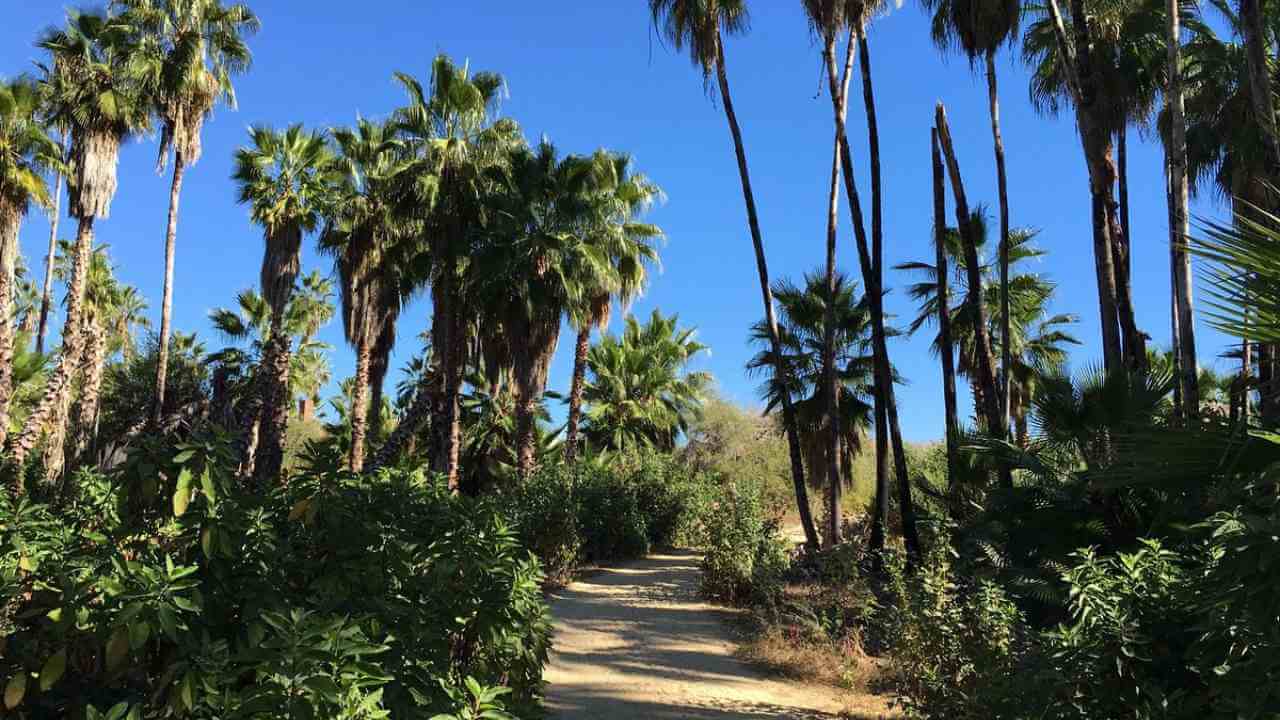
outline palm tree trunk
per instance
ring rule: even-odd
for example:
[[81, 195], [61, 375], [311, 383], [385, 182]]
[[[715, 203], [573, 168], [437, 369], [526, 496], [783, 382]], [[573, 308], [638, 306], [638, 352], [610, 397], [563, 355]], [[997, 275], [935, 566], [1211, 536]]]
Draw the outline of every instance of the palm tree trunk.
[[357, 349], [356, 364], [351, 411], [352, 425], [352, 439], [348, 461], [351, 471], [359, 473], [363, 468], [366, 452], [366, 440], [368, 429], [370, 368], [371, 362], [371, 344], [367, 332], [361, 334]]
[[22, 216], [17, 208], [0, 197], [0, 447], [6, 441], [8, 433], [10, 403], [13, 395], [13, 352], [14, 348], [13, 299], [16, 281], [16, 269], [19, 250], [18, 234]]
[[513, 366], [516, 389], [516, 425], [517, 471], [521, 479], [529, 477], [535, 469], [537, 444], [537, 409], [546, 385], [550, 364], [557, 348], [560, 325], [559, 312], [542, 317], [519, 318], [517, 323], [506, 325], [517, 329], [513, 344]]
[[374, 343], [370, 366], [370, 411], [369, 434], [370, 440], [366, 454], [366, 460], [373, 455], [373, 449], [375, 445], [383, 436], [384, 430], [383, 413], [385, 380], [389, 367], [390, 360], [389, 355], [391, 348], [382, 342]]
[[291, 404], [289, 396], [289, 381], [291, 357], [291, 340], [284, 329], [281, 309], [274, 314], [270, 339], [261, 362], [264, 381], [264, 401], [262, 405], [259, 442], [254, 461], [254, 475], [261, 488], [279, 480], [283, 466], [289, 412]]
[[826, 543], [833, 547], [841, 542], [841, 493], [843, 482], [840, 459], [841, 443], [841, 433], [839, 407], [840, 391], [836, 365], [835, 342], [836, 252], [840, 170], [839, 133], [838, 129], [834, 142], [828, 206], [826, 259], [825, 276], [828, 296], [824, 316], [823, 361], [823, 377], [827, 422], [826, 453], [826, 474], [829, 487], [830, 521]]
[[1110, 218], [1114, 204], [1115, 167], [1111, 160], [1111, 136], [1099, 105], [1097, 81], [1092, 72], [1091, 54], [1092, 40], [1083, 0], [1071, 0], [1073, 42], [1069, 40], [1057, 0], [1049, 0], [1048, 5], [1060, 51], [1064, 59], [1062, 66], [1075, 104], [1077, 125], [1089, 175], [1091, 198], [1094, 248], [1105, 365], [1108, 372], [1117, 370], [1125, 364], [1125, 349], [1121, 341], [1121, 316], [1118, 308], [1115, 261], [1112, 246], [1114, 240]]
[[569, 402], [569, 406], [564, 453], [565, 463], [571, 463], [576, 459], [582, 410], [582, 399], [585, 382], [585, 374], [589, 349], [591, 325], [585, 322], [578, 332], [576, 340], [573, 371]]
[[875, 280], [872, 308], [873, 340], [878, 357], [878, 378], [889, 427], [899, 494], [899, 502], [903, 525], [903, 533], [909, 561], [913, 562], [920, 557], [920, 546], [917, 532], [904, 444], [902, 440], [896, 402], [892, 366], [888, 354], [883, 305], [883, 241], [881, 163], [876, 108], [871, 70], [869, 45], [866, 32], [857, 34], [865, 110], [867, 119], [871, 178], [872, 210], [872, 263]]
[[156, 376], [156, 389], [151, 415], [153, 423], [159, 423], [164, 411], [171, 328], [171, 322], [175, 252], [180, 195], [186, 167], [184, 155], [179, 149], [175, 154], [168, 209], [165, 248], [165, 272], [164, 276]]
[[[49, 421], [55, 417], [57, 409], [69, 401], [72, 385], [83, 356], [85, 338], [81, 330], [88, 274], [92, 254], [94, 215], [80, 217], [70, 284], [68, 290], [66, 320], [62, 333], [62, 350], [59, 362], [46, 383], [44, 397], [28, 416], [21, 431], [10, 440], [10, 460], [16, 467], [21, 468]], [[16, 489], [20, 494], [23, 490], [21, 476], [19, 471]], [[65, 437], [65, 427], [57, 428]]]
[[[751, 186], [744, 145], [731, 98], [722, 44], [716, 37], [716, 72], [723, 108], [732, 135], [756, 261], [776, 372], [780, 378], [786, 378], [786, 368], [782, 356], [767, 265], [754, 197]], [[784, 429], [787, 435], [793, 484], [795, 488], [798, 510], [808, 546], [817, 548], [818, 538], [808, 503], [801, 450], [794, 410], [790, 397], [784, 393], [782, 403]]]
[[1108, 187], [1108, 196], [1104, 198], [1109, 233], [1111, 240], [1110, 246], [1112, 251], [1116, 290], [1117, 310], [1120, 316], [1120, 325], [1123, 335], [1123, 348], [1127, 366], [1132, 369], [1144, 368], [1147, 363], [1144, 333], [1137, 327], [1132, 295], [1130, 260], [1131, 256], [1129, 240], [1123, 229], [1119, 204], [1111, 195]]
[[[54, 179], [55, 192], [53, 206], [50, 217], [50, 231], [46, 261], [46, 269], [44, 278], [36, 347], [36, 352], [43, 355], [47, 336], [49, 312], [52, 302], [52, 294], [54, 274], [54, 264], [57, 246], [59, 224], [61, 212], [61, 203], [63, 182], [61, 172], [55, 172]], [[67, 160], [70, 133], [63, 133], [61, 159]]]
[[933, 179], [934, 226], [938, 295], [939, 351], [943, 376], [948, 479], [953, 484], [958, 477], [959, 461], [958, 457], [959, 429], [955, 370], [950, 322], [949, 271], [945, 242], [946, 230], [945, 174], [936, 128], [931, 128], [931, 139]]
[[1192, 282], [1187, 246], [1188, 228], [1188, 187], [1184, 106], [1181, 72], [1181, 44], [1179, 0], [1167, 0], [1168, 87], [1165, 94], [1170, 120], [1170, 143], [1168, 164], [1170, 179], [1171, 218], [1170, 239], [1172, 249], [1174, 309], [1177, 314], [1177, 328], [1176, 349], [1179, 361], [1179, 377], [1184, 413], [1193, 420], [1199, 413], [1198, 371], [1194, 328]]
[[887, 414], [884, 403], [878, 399], [881, 394], [877, 391], [874, 405], [876, 440], [875, 469], [875, 487], [869, 544], [873, 555], [874, 566], [879, 573], [884, 570], [884, 561], [883, 552], [886, 546], [888, 517], [890, 508], [889, 471], [889, 439]]
[[1127, 142], [1127, 126], [1120, 129], [1116, 134], [1117, 178], [1120, 226], [1125, 238], [1131, 238], [1131, 225], [1128, 183]]
[[1003, 418], [1002, 428], [1010, 429], [1011, 408], [1010, 403], [1012, 361], [1011, 350], [1011, 327], [1009, 278], [1010, 228], [1007, 178], [1005, 156], [1000, 124], [997, 77], [994, 50], [989, 50], [985, 57], [987, 74], [989, 110], [996, 163], [1000, 220], [999, 271], [1000, 275], [1001, 371], [999, 381], [1000, 402]]
[[956, 205], [955, 211], [965, 254], [968, 289], [967, 301], [974, 316], [975, 353], [977, 362], [976, 379], [982, 394], [980, 409], [987, 426], [987, 431], [996, 437], [1005, 437], [996, 386], [996, 377], [983, 295], [980, 262], [977, 253], [977, 240], [974, 236], [968, 204], [943, 105], [939, 103], [936, 110], [936, 120], [939, 138], [948, 169]]
[[[827, 432], [825, 454], [830, 510], [829, 526], [826, 540], [829, 546], [837, 546], [842, 540], [842, 512], [841, 493], [843, 486], [841, 467], [841, 432], [839, 406], [840, 393], [835, 354], [835, 297], [837, 292], [836, 277], [839, 186], [841, 166], [840, 149], [845, 123], [836, 121], [827, 213], [827, 234], [825, 278], [829, 300], [825, 309], [823, 351], [824, 394], [826, 400]], [[852, 75], [853, 44], [849, 43], [837, 98], [832, 99], [836, 103], [838, 116], [847, 118], [847, 100], [849, 83]], [[824, 45], [824, 56], [829, 67], [835, 67], [835, 33], [827, 33]], [[811, 472], [818, 471], [811, 466]]]
[[1252, 386], [1251, 351], [1250, 341], [1246, 338], [1242, 341], [1241, 352], [1241, 369], [1240, 373], [1241, 381], [1239, 385], [1240, 405], [1239, 418], [1240, 422], [1247, 425], [1250, 419], [1250, 401]]
[[1262, 13], [1262, 0], [1240, 0], [1239, 9], [1249, 80], [1249, 90], [1255, 118], [1259, 125], [1268, 157], [1268, 174], [1273, 182], [1280, 171], [1280, 140], [1277, 136], [1277, 131], [1269, 65], [1269, 46], [1264, 28]]
[[106, 345], [102, 328], [95, 323], [91, 322], [86, 325], [86, 349], [81, 371], [83, 379], [80, 396], [75, 445], [70, 456], [78, 462], [85, 462], [86, 454], [92, 450], [96, 444], [96, 431], [100, 399], [100, 393], [106, 358]]

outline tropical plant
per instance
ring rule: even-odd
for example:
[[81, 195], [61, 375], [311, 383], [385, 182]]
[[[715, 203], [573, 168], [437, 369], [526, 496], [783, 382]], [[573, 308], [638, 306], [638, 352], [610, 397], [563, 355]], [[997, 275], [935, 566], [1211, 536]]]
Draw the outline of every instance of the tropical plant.
[[694, 340], [694, 329], [680, 328], [677, 315], [665, 316], [656, 309], [644, 324], [632, 315], [627, 316], [622, 336], [606, 335], [590, 349], [588, 356], [588, 377], [582, 394], [586, 406], [583, 433], [588, 446], [597, 450], [621, 451], [645, 448], [672, 450], [699, 410], [702, 396], [711, 380], [709, 373], [686, 370], [687, 363], [708, 348]]
[[18, 240], [20, 224], [32, 203], [45, 208], [51, 204], [49, 189], [43, 176], [44, 171], [61, 167], [61, 158], [56, 144], [48, 135], [40, 122], [41, 107], [38, 88], [31, 80], [21, 79], [11, 82], [0, 82], [0, 445], [7, 439], [10, 407], [13, 392], [12, 359], [14, 348], [13, 308], [20, 251]]
[[607, 328], [614, 300], [625, 308], [646, 286], [648, 265], [658, 263], [658, 253], [654, 242], [664, 237], [659, 227], [637, 221], [637, 217], [662, 197], [662, 190], [644, 175], [634, 171], [630, 156], [600, 150], [592, 158], [595, 181], [592, 206], [595, 211], [586, 231], [587, 241], [605, 249], [610, 257], [610, 272], [593, 274], [580, 280], [584, 285], [580, 301], [569, 309], [569, 320], [577, 329], [564, 450], [566, 462], [572, 462], [577, 453], [583, 391], [591, 330]]
[[62, 331], [62, 353], [46, 385], [44, 398], [28, 416], [21, 432], [10, 441], [11, 461], [20, 467], [51, 419], [68, 403], [73, 379], [78, 374], [87, 340], [82, 315], [93, 244], [94, 221], [107, 217], [117, 188], [117, 169], [120, 145], [128, 136], [148, 125], [148, 99], [128, 67], [136, 49], [114, 16], [92, 13], [71, 13], [65, 28], [49, 30], [40, 40], [38, 45], [52, 56], [52, 63], [46, 67], [41, 87], [46, 100], [46, 112], [55, 126], [68, 127], [71, 139], [70, 160], [72, 171], [68, 176], [69, 212], [78, 222], [72, 277], [68, 285], [67, 318]]
[[[240, 202], [250, 206], [251, 219], [263, 228], [265, 248], [260, 277], [262, 296], [271, 312], [263, 357], [258, 370], [259, 386], [256, 403], [260, 408], [262, 435], [252, 465], [259, 480], [275, 480], [283, 464], [283, 443], [288, 421], [289, 403], [290, 340], [285, 328], [286, 313], [300, 269], [300, 253], [303, 236], [316, 229], [331, 195], [335, 171], [332, 153], [324, 133], [307, 131], [300, 125], [293, 125], [281, 132], [262, 125], [249, 129], [250, 144], [236, 151], [234, 176]], [[241, 422], [246, 430], [258, 413], [252, 413]]]
[[165, 260], [155, 400], [152, 420], [158, 424], [164, 404], [173, 293], [173, 279], [179, 204], [185, 170], [199, 161], [202, 153], [202, 129], [220, 98], [233, 109], [237, 103], [231, 78], [248, 70], [252, 58], [244, 39], [258, 30], [259, 20], [245, 4], [224, 5], [220, 0], [112, 0], [122, 9], [121, 18], [138, 45], [130, 60], [130, 69], [145, 85], [161, 129], [157, 171], [163, 170], [172, 151], [174, 162], [170, 189], [165, 244]]
[[[781, 374], [783, 367], [767, 263], [754, 195], [751, 186], [745, 146], [730, 92], [722, 36], [744, 34], [750, 25], [746, 0], [648, 0], [654, 27], [679, 50], [687, 49], [693, 63], [702, 73], [704, 84], [709, 90], [713, 73], [734, 145], [749, 229], [751, 234], [766, 320], [771, 330], [775, 361]], [[808, 544], [817, 546], [817, 534], [809, 511], [799, 435], [789, 398], [785, 398], [782, 410], [790, 454], [793, 483], [795, 487], [798, 507]]]
[[494, 119], [504, 83], [500, 75], [486, 72], [472, 73], [468, 65], [458, 66], [443, 54], [433, 60], [429, 87], [404, 72], [395, 75], [408, 97], [408, 104], [397, 110], [396, 117], [415, 160], [407, 171], [426, 246], [421, 250], [430, 260], [430, 271], [421, 279], [430, 281], [432, 308], [431, 342], [443, 382], [439, 392], [432, 393], [423, 387], [371, 464], [374, 469], [390, 464], [403, 448], [403, 444], [431, 418], [430, 460], [434, 469], [446, 475], [451, 485], [457, 487], [460, 444], [459, 403], [467, 357], [469, 317], [466, 311], [464, 274], [469, 262], [469, 245], [490, 217], [491, 170], [509, 158], [509, 150], [524, 143], [517, 124], [509, 119]]
[[[874, 386], [874, 360], [871, 354], [869, 302], [858, 295], [856, 283], [840, 273], [836, 277], [836, 294], [831, 296], [825, 276], [816, 272], [806, 275], [803, 287], [785, 279], [776, 282], [772, 292], [781, 309], [779, 328], [787, 370], [780, 378], [769, 357], [767, 328], [759, 321], [751, 328], [752, 343], [763, 348], [747, 364], [748, 371], [766, 378], [760, 390], [767, 414], [780, 409], [783, 393], [791, 397], [804, 446], [810, 483], [817, 488], [824, 487], [822, 469], [830, 465], [828, 407], [833, 404], [838, 408], [840, 439], [835, 467], [842, 469], [835, 482], [851, 485], [854, 458], [862, 449], [862, 440], [872, 423]], [[828, 544], [839, 543], [838, 524], [842, 522], [839, 489], [828, 488]], [[828, 365], [836, 369], [838, 398], [831, 404], [826, 396], [830, 391], [826, 377]], [[829, 334], [826, 324], [834, 319], [835, 326]], [[828, 357], [828, 344], [834, 349]]]

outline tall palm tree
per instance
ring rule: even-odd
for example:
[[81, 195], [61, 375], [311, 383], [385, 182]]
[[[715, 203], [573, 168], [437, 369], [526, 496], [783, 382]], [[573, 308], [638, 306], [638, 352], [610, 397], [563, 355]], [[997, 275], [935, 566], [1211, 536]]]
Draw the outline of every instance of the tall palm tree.
[[20, 225], [32, 203], [46, 208], [51, 204], [49, 189], [42, 175], [46, 170], [60, 166], [60, 155], [56, 144], [45, 131], [40, 121], [40, 101], [37, 86], [30, 80], [20, 79], [12, 82], [0, 82], [0, 445], [7, 439], [10, 403], [13, 391], [12, 361], [14, 344], [13, 319], [13, 305], [20, 251], [18, 240]]
[[257, 404], [261, 406], [262, 435], [253, 464], [259, 481], [276, 479], [283, 465], [283, 444], [288, 421], [289, 399], [290, 340], [283, 323], [300, 269], [300, 254], [303, 237], [318, 226], [333, 186], [334, 169], [333, 156], [324, 133], [307, 131], [300, 125], [293, 125], [281, 132], [261, 125], [250, 129], [250, 144], [236, 151], [234, 176], [240, 202], [249, 205], [251, 219], [263, 228], [265, 248], [260, 276], [261, 293], [271, 311], [266, 347], [258, 373]]
[[443, 54], [434, 59], [429, 87], [404, 72], [395, 76], [407, 93], [408, 103], [395, 114], [416, 161], [410, 172], [413, 201], [428, 245], [424, 253], [429, 257], [432, 306], [432, 345], [444, 381], [440, 393], [425, 387], [415, 394], [415, 401], [371, 463], [371, 470], [390, 464], [431, 415], [432, 447], [431, 468], [445, 475], [451, 488], [458, 487], [458, 462], [461, 437], [459, 402], [466, 359], [468, 317], [463, 291], [463, 274], [469, 258], [469, 244], [487, 217], [491, 168], [508, 158], [510, 149], [524, 142], [514, 121], [494, 118], [505, 81], [497, 73], [472, 73], [468, 65], [458, 66]]
[[81, 364], [86, 340], [82, 323], [83, 307], [96, 219], [108, 217], [117, 186], [117, 167], [121, 142], [131, 134], [145, 128], [149, 121], [147, 99], [140, 84], [127, 71], [134, 48], [114, 17], [93, 13], [72, 14], [65, 28], [50, 30], [38, 44], [53, 56], [45, 76], [42, 89], [47, 99], [47, 110], [54, 125], [70, 128], [72, 172], [68, 176], [68, 211], [78, 222], [72, 275], [68, 287], [67, 314], [62, 333], [62, 349], [60, 361], [47, 382], [44, 397], [27, 417], [23, 430], [10, 441], [11, 460], [20, 467], [56, 409], [67, 402], [73, 380]]
[[[750, 179], [744, 142], [731, 97], [723, 45], [723, 35], [744, 34], [749, 26], [749, 15], [745, 0], [648, 0], [654, 26], [679, 50], [687, 48], [694, 65], [702, 71], [704, 82], [708, 84], [714, 75], [734, 145], [767, 323], [771, 328], [773, 347], [779, 372], [784, 372], [764, 245]], [[793, 483], [807, 544], [815, 548], [818, 540], [808, 505], [801, 446], [789, 398], [783, 398], [783, 422], [787, 437]]]
[[[61, 138], [61, 145], [58, 157], [60, 165], [53, 168], [53, 181], [54, 189], [53, 204], [49, 210], [50, 228], [47, 252], [45, 258], [45, 271], [40, 304], [38, 327], [36, 338], [36, 352], [43, 355], [47, 337], [49, 313], [53, 300], [53, 279], [58, 239], [59, 222], [62, 210], [62, 179], [69, 162], [69, 132], [64, 128], [56, 128]], [[46, 130], [53, 131], [51, 126]]]
[[1199, 414], [1198, 364], [1196, 354], [1191, 273], [1187, 249], [1189, 185], [1188, 181], [1186, 123], [1182, 76], [1182, 38], [1180, 0], [1167, 0], [1166, 10], [1167, 79], [1165, 97], [1169, 141], [1166, 147], [1166, 163], [1168, 175], [1170, 208], [1170, 237], [1172, 270], [1174, 329], [1173, 343], [1177, 360], [1177, 381], [1181, 391], [1181, 412], [1192, 418]]
[[395, 266], [387, 262], [387, 248], [401, 231], [395, 206], [396, 186], [408, 165], [395, 125], [358, 119], [355, 128], [341, 128], [333, 131], [343, 175], [332, 211], [320, 240], [321, 249], [334, 256], [341, 289], [343, 327], [347, 340], [356, 351], [356, 367], [350, 412], [352, 435], [348, 464], [352, 471], [359, 472], [363, 469], [368, 431], [369, 403], [374, 348], [381, 336], [385, 313], [380, 312], [382, 295], [387, 292], [387, 275], [396, 271]]
[[[837, 484], [852, 483], [852, 465], [873, 415], [874, 374], [869, 303], [865, 296], [858, 297], [856, 283], [841, 273], [835, 277], [836, 294], [832, 295], [825, 273], [806, 274], [803, 287], [785, 279], [775, 283], [774, 295], [781, 309], [779, 329], [789, 372], [779, 379], [768, 352], [768, 329], [761, 321], [753, 325], [750, 338], [763, 349], [748, 362], [747, 370], [766, 376], [761, 391], [768, 413], [778, 410], [783, 394], [791, 395], [805, 444], [809, 476], [815, 486], [821, 486], [822, 468], [833, 464], [827, 453], [839, 453]], [[826, 540], [829, 545], [839, 541], [840, 493], [828, 491], [828, 510], [831, 523]], [[833, 450], [828, 439], [831, 433], [829, 407], [837, 407], [839, 442]], [[836, 398], [828, 398], [830, 374], [836, 376]], [[835, 328], [826, 326], [834, 318]]]
[[1011, 353], [1009, 292], [1009, 262], [1008, 258], [1010, 223], [1005, 153], [1000, 124], [997, 73], [995, 58], [1000, 47], [1017, 41], [1019, 20], [1022, 12], [1020, 0], [923, 0], [924, 7], [932, 14], [931, 35], [935, 44], [943, 51], [958, 49], [966, 56], [972, 68], [981, 58], [985, 64], [988, 94], [988, 103], [996, 165], [1000, 223], [1000, 272], [999, 285], [1002, 299], [1000, 306], [1001, 364], [1000, 399], [1006, 432], [1010, 421]]
[[593, 216], [586, 230], [586, 240], [605, 249], [610, 258], [610, 272], [596, 274], [580, 279], [585, 285], [581, 301], [569, 309], [569, 321], [577, 330], [564, 451], [565, 460], [572, 463], [577, 453], [581, 419], [582, 399], [591, 330], [607, 328], [613, 301], [618, 301], [625, 309], [647, 284], [647, 267], [658, 262], [656, 242], [664, 236], [657, 226], [640, 222], [636, 219], [654, 202], [662, 197], [661, 189], [641, 173], [633, 171], [631, 158], [627, 155], [599, 150], [593, 156], [594, 187]]
[[172, 307], [174, 263], [180, 197], [185, 170], [200, 160], [202, 127], [220, 98], [234, 109], [235, 99], [232, 77], [248, 70], [251, 55], [244, 38], [257, 31], [260, 22], [245, 4], [224, 5], [220, 0], [112, 0], [123, 11], [121, 19], [136, 36], [138, 51], [132, 56], [132, 69], [147, 84], [161, 128], [158, 168], [162, 172], [171, 151], [174, 157], [165, 240], [165, 266], [153, 422], [159, 422], [164, 404]]
[[940, 343], [939, 352], [943, 382], [948, 478], [950, 483], [959, 475], [959, 425], [955, 378], [956, 373], [952, 348], [952, 337], [949, 308], [950, 302], [946, 212], [945, 185], [945, 172], [936, 126], [931, 131], [932, 186], [933, 196], [933, 237], [935, 253], [934, 271], [937, 278], [935, 296], [937, 300], [936, 310]]
[[711, 381], [709, 373], [686, 370], [688, 363], [707, 348], [694, 339], [695, 330], [680, 327], [677, 315], [665, 316], [656, 309], [643, 325], [635, 316], [627, 316], [622, 336], [605, 335], [589, 352], [587, 381], [583, 393], [586, 406], [583, 434], [591, 447], [598, 450], [623, 451], [649, 447], [671, 451], [699, 413], [704, 395]]
[[[1048, 0], [1049, 17], [1044, 21], [1052, 32], [1057, 59], [1055, 65], [1063, 78], [1073, 105], [1090, 183], [1095, 264], [1097, 277], [1105, 364], [1108, 371], [1140, 367], [1146, 363], [1145, 337], [1137, 327], [1128, 280], [1128, 240], [1124, 233], [1116, 191], [1117, 170], [1113, 157], [1114, 141], [1119, 104], [1115, 94], [1107, 88], [1105, 38], [1099, 37], [1105, 27], [1091, 21], [1085, 0], [1071, 0], [1068, 11], [1064, 13], [1057, 0]], [[1068, 20], [1071, 24], [1070, 35], [1067, 28]]]

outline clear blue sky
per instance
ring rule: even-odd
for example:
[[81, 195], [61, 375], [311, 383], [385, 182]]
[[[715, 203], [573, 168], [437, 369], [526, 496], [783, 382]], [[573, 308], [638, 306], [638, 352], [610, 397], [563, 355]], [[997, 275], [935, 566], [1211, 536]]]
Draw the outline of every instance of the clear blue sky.
[[[724, 396], [754, 404], [756, 383], [745, 375], [747, 326], [761, 315], [759, 290], [731, 144], [720, 107], [705, 96], [699, 72], [651, 33], [645, 0], [461, 3], [438, 0], [251, 0], [264, 28], [251, 42], [255, 68], [239, 81], [240, 110], [220, 110], [205, 132], [205, 157], [187, 177], [182, 200], [176, 272], [175, 324], [184, 331], [197, 330], [212, 348], [222, 342], [209, 330], [208, 310], [232, 304], [236, 291], [257, 284], [262, 238], [234, 197], [230, 159], [250, 123], [330, 126], [387, 114], [403, 99], [390, 74], [400, 69], [427, 79], [430, 58], [439, 51], [505, 75], [510, 93], [501, 112], [518, 120], [532, 142], [545, 134], [567, 151], [587, 152], [601, 146], [633, 153], [640, 168], [661, 184], [670, 199], [650, 215], [669, 235], [661, 272], [634, 312], [675, 311], [713, 351], [700, 365], [716, 374]], [[746, 143], [772, 274], [796, 277], [822, 262], [832, 126], [818, 52], [796, 0], [755, 0], [752, 33], [727, 43], [727, 66]], [[995, 203], [995, 180], [984, 81], [959, 57], [943, 58], [929, 42], [926, 21], [917, 5], [909, 4], [876, 22], [871, 38], [884, 164], [886, 263], [932, 258], [929, 135], [935, 101], [946, 102], [971, 202]], [[1036, 226], [1050, 255], [1036, 269], [1060, 283], [1055, 310], [1079, 314], [1077, 367], [1101, 357], [1085, 171], [1071, 117], [1041, 118], [1027, 102], [1027, 74], [1014, 52], [1000, 55], [1002, 114], [1014, 226]], [[97, 223], [98, 240], [110, 244], [120, 278], [145, 293], [158, 324], [168, 178], [154, 173], [155, 138], [130, 143], [121, 157], [120, 186], [110, 219]], [[1167, 224], [1159, 147], [1134, 133], [1130, 145], [1134, 293], [1140, 326], [1165, 346], [1169, 338]], [[924, 336], [894, 341], [890, 354], [911, 385], [899, 390], [904, 434], [913, 441], [937, 438], [943, 430], [940, 373]], [[40, 54], [31, 43], [40, 29], [61, 22], [64, 4], [55, 0], [7, 3], [0, 31], [0, 76], [28, 71]], [[21, 244], [29, 265], [41, 272], [48, 221], [37, 211], [22, 225]], [[415, 348], [430, 308], [421, 300], [402, 317], [397, 368]], [[865, 204], [867, 195], [865, 127], [860, 102], [852, 102], [849, 123]], [[321, 337], [338, 348], [333, 361], [336, 378], [350, 375], [354, 362], [335, 321]], [[571, 373], [572, 336], [565, 334], [552, 371], [551, 387], [564, 389]], [[841, 205], [840, 266], [858, 276], [847, 208]], [[904, 321], [913, 311], [900, 288], [910, 279], [890, 271], [888, 308]], [[1201, 356], [1210, 363], [1225, 348], [1226, 339], [1200, 326]], [[308, 242], [303, 266], [330, 270]], [[1203, 200], [1192, 209], [1201, 214], [1221, 212]]]

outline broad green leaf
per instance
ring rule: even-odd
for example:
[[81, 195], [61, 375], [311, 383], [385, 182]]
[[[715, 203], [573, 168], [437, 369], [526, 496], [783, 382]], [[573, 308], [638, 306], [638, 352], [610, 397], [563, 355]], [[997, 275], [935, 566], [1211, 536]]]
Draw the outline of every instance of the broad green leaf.
[[40, 687], [42, 691], [46, 691], [53, 687], [65, 672], [67, 656], [65, 648], [60, 650], [48, 659], [45, 664], [40, 673]]
[[174, 515], [180, 517], [185, 513], [189, 505], [191, 499], [192, 489], [191, 485], [192, 479], [191, 473], [188, 469], [184, 468], [180, 472], [173, 500]]

